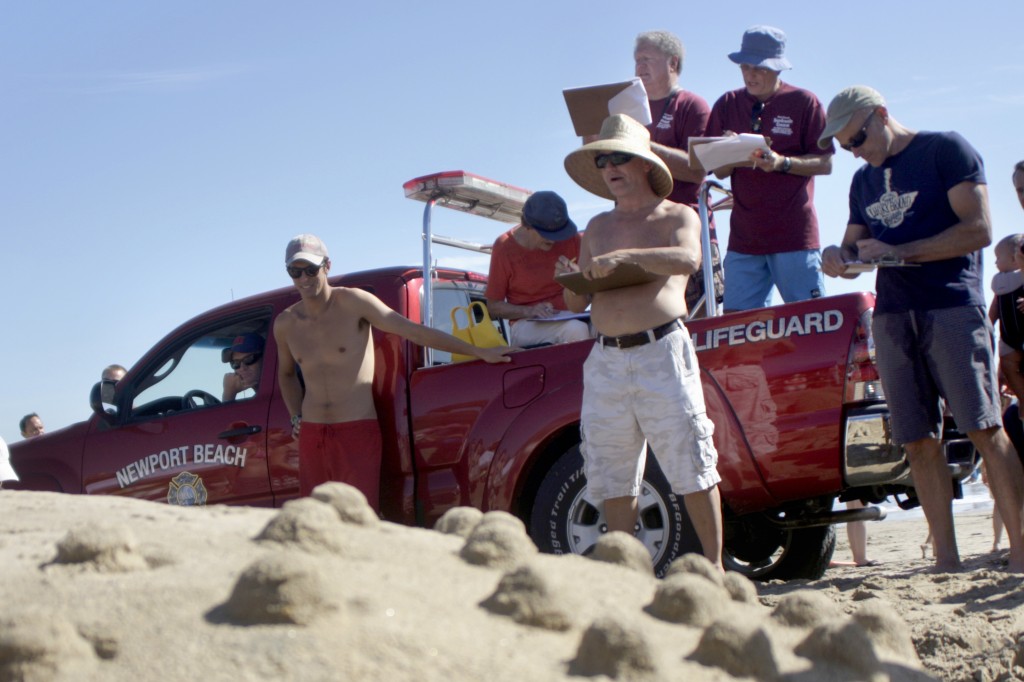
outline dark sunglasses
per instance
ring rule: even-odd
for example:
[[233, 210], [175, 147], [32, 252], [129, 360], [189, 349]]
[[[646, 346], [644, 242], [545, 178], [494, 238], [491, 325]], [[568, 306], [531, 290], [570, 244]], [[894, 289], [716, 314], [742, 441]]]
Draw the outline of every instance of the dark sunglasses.
[[610, 163], [616, 167], [629, 163], [636, 156], [623, 152], [613, 152], [605, 154], [598, 154], [595, 158], [595, 164], [598, 169], [603, 169]]
[[252, 353], [238, 360], [230, 360], [229, 365], [233, 370], [237, 370], [242, 366], [251, 366], [260, 360], [261, 355], [257, 353]]
[[317, 266], [311, 265], [304, 267], [299, 267], [287, 266], [286, 269], [291, 278], [297, 279], [304, 273], [309, 277], [315, 277], [323, 266], [323, 264]]
[[839, 144], [841, 148], [847, 151], [851, 151], [861, 146], [865, 143], [868, 134], [867, 129], [875, 112], [873, 110], [867, 118], [857, 134], [851, 137], [848, 143], [844, 144]]
[[758, 100], [755, 104], [752, 110], [751, 121], [751, 125], [753, 133], [760, 133], [762, 126], [761, 114], [762, 114], [764, 107], [764, 103]]

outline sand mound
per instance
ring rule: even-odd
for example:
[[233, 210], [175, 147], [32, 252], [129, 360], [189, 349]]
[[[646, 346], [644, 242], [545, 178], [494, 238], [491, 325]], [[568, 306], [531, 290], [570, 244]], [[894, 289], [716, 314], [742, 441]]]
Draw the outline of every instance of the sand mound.
[[[318, 617], [337, 609], [338, 605], [331, 595], [330, 583], [321, 576], [318, 565], [300, 553], [282, 553], [260, 558], [243, 570], [228, 600], [221, 609], [215, 610], [235, 624], [242, 625], [287, 623], [307, 625]], [[214, 614], [210, 620], [219, 620]]]
[[125, 572], [149, 568], [146, 559], [139, 553], [138, 544], [133, 533], [126, 527], [103, 524], [72, 529], [57, 545], [57, 555], [53, 561], [53, 565], [76, 565], [91, 570], [102, 572]]
[[[568, 680], [591, 676], [623, 680], [703, 679], [832, 680], [1015, 679], [1024, 660], [1021, 579], [1001, 572], [998, 556], [968, 561], [974, 572], [942, 576], [930, 573], [921, 559], [886, 560], [889, 568], [839, 569], [814, 582], [754, 584], [737, 574], [717, 575], [700, 556], [681, 558], [662, 581], [640, 567], [633, 538], [609, 536], [601, 542], [600, 559], [538, 554], [519, 520], [507, 514], [452, 510], [435, 531], [394, 525], [367, 514], [366, 502], [343, 487], [330, 486], [279, 510], [223, 507], [181, 508], [134, 500], [9, 491], [0, 492], [0, 563], [4, 568], [0, 633], [0, 680], [133, 681], [159, 675], [205, 680], [420, 680], [443, 682]], [[921, 525], [888, 526], [902, 533], [892, 546], [914, 547]], [[883, 531], [872, 528], [872, 548], [884, 547]]]

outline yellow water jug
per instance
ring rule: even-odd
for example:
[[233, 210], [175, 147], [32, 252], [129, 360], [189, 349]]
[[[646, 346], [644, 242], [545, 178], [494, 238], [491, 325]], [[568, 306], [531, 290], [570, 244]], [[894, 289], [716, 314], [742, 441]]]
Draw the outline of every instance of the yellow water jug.
[[[469, 344], [485, 348], [507, 346], [507, 342], [492, 322], [485, 304], [481, 301], [475, 301], [467, 306], [456, 306], [451, 310], [452, 335]], [[473, 356], [452, 353], [452, 362], [460, 362], [477, 359]], [[460, 317], [465, 317], [465, 325], [460, 327]]]

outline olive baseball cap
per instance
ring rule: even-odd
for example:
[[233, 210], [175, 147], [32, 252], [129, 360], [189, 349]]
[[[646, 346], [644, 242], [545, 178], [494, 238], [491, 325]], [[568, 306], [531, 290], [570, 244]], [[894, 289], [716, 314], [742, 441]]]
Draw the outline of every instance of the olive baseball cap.
[[831, 101], [828, 106], [826, 116], [826, 125], [818, 140], [818, 146], [822, 149], [830, 149], [833, 136], [848, 125], [854, 113], [863, 109], [886, 105], [885, 99], [879, 92], [868, 86], [859, 85], [849, 87], [839, 92]]

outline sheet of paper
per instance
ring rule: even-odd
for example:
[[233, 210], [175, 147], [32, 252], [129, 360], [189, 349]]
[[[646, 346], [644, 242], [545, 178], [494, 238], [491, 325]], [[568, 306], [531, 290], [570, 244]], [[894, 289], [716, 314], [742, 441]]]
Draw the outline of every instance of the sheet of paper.
[[695, 158], [701, 167], [708, 171], [713, 171], [724, 166], [740, 163], [747, 162], [754, 151], [759, 150], [766, 152], [771, 151], [763, 135], [745, 134], [713, 138], [691, 138], [689, 144], [691, 155], [691, 167]]
[[568, 311], [560, 311], [549, 317], [542, 317], [527, 318], [531, 321], [540, 322], [556, 322], [575, 319], [580, 319], [589, 320], [590, 316], [590, 312], [575, 313]]
[[611, 98], [608, 102], [608, 115], [623, 114], [631, 117], [647, 127], [652, 121], [652, 116], [650, 111], [649, 100], [645, 88], [640, 78], [634, 78], [629, 86]]
[[617, 113], [627, 114], [646, 125], [650, 124], [651, 117], [646, 90], [638, 77], [628, 81], [594, 86], [565, 89], [563, 94], [576, 134], [581, 137], [599, 134], [602, 122], [610, 115]]
[[881, 260], [879, 261], [870, 261], [866, 262], [860, 261], [855, 261], [847, 262], [845, 272], [849, 274], [869, 272], [881, 267], [885, 268], [892, 267], [919, 267], [918, 263], [907, 263], [903, 261], [891, 260]]

